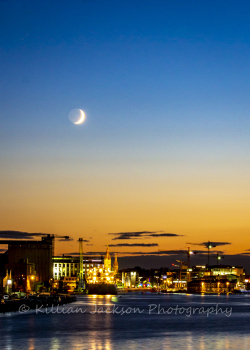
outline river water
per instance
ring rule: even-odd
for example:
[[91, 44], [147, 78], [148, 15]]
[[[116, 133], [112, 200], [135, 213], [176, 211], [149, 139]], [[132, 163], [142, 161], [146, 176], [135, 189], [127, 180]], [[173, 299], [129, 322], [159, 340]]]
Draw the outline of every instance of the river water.
[[32, 310], [20, 309], [20, 312], [0, 315], [0, 349], [17, 350], [36, 350], [45, 349], [58, 350], [64, 349], [115, 350], [153, 349], [157, 350], [206, 349], [250, 349], [250, 295], [213, 295], [209, 296], [172, 294], [167, 295], [147, 293], [143, 294], [129, 293], [123, 295], [113, 296], [77, 296], [77, 302], [54, 308]]

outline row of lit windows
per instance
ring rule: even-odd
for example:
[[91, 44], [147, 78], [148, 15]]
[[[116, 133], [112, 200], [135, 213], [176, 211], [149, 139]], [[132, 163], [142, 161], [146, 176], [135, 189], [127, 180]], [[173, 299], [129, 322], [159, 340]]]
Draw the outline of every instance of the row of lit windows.
[[[55, 274], [59, 272], [57, 271], [62, 272], [63, 270], [63, 272], [67, 271], [69, 274], [69, 272], [68, 268], [67, 270], [63, 269], [58, 269], [60, 270], [54, 269]], [[89, 271], [91, 269], [87, 268], [86, 271]], [[75, 269], [75, 271], [80, 271], [76, 269]], [[83, 272], [85, 272], [85, 269], [83, 269]]]
[[[60, 264], [55, 263], [54, 266], [57, 267], [57, 266], [62, 267], [60, 266], [67, 267], [65, 266], [69, 267], [71, 265], [72, 268], [73, 266], [73, 264], [69, 264], [65, 263], [67, 264], [63, 263], [65, 264], [58, 263]], [[87, 267], [91, 266], [89, 267], [94, 267], [94, 265], [92, 264], [89, 265], [88, 263], [87, 266]], [[99, 267], [101, 265], [98, 264], [97, 266]], [[76, 265], [79, 265], [79, 263], [76, 263]], [[85, 263], [84, 265], [86, 265]]]
[[[55, 272], [55, 279], [59, 278], [66, 275], [65, 274], [65, 273], [60, 274], [59, 272], [58, 276]], [[89, 274], [86, 275], [89, 276]], [[74, 277], [73, 276], [73, 278], [74, 278]]]

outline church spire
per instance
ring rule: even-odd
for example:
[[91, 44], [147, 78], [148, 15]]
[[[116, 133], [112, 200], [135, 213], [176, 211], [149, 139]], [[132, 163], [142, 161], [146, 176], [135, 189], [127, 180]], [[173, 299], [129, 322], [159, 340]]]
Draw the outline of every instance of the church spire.
[[113, 271], [116, 273], [114, 274], [118, 273], [118, 266], [117, 255], [115, 252], [115, 260], [113, 264]]
[[111, 259], [109, 251], [109, 248], [107, 244], [106, 254], [104, 260], [104, 268], [107, 270], [111, 270]]
[[105, 258], [106, 259], [111, 259], [109, 251], [109, 246], [107, 245], [106, 253]]

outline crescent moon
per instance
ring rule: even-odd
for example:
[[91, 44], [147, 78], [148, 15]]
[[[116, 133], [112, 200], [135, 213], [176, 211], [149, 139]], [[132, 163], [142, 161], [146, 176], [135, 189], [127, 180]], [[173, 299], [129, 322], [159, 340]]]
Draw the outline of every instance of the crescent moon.
[[80, 124], [84, 122], [85, 118], [85, 113], [80, 109], [81, 116], [79, 120], [76, 122], [73, 123], [75, 124]]

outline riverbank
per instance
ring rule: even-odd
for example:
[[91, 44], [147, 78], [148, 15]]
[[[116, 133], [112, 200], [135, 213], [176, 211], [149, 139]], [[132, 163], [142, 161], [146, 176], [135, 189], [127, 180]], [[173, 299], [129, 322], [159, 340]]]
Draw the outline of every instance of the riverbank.
[[0, 313], [12, 312], [16, 312], [20, 310], [21, 307], [24, 308], [30, 309], [43, 308], [62, 305], [74, 302], [76, 301], [76, 297], [72, 295], [63, 294], [57, 295], [47, 295], [31, 296], [18, 299], [8, 300], [3, 300], [3, 298], [0, 304]]

